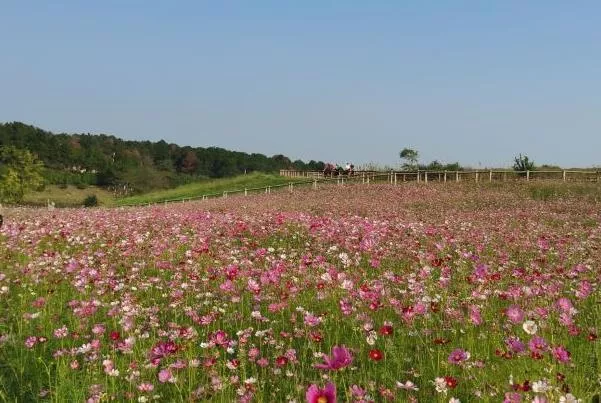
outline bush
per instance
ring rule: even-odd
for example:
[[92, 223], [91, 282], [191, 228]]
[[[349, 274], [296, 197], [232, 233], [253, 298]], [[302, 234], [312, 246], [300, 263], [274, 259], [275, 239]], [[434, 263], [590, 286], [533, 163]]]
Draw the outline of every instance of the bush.
[[534, 161], [531, 161], [528, 156], [520, 154], [514, 158], [514, 162], [513, 169], [516, 171], [520, 172], [527, 171], [531, 171], [535, 169], [535, 165]]
[[86, 207], [94, 207], [98, 206], [98, 200], [96, 195], [88, 195], [84, 200], [83, 205]]
[[77, 189], [78, 189], [82, 190], [87, 188], [89, 186], [85, 183], [81, 182], [76, 184]]

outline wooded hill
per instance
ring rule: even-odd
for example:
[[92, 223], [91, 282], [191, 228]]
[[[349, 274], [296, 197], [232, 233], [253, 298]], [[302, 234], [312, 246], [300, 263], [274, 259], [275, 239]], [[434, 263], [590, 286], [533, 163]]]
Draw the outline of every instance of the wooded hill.
[[307, 163], [300, 160], [292, 161], [284, 155], [276, 155], [269, 157], [262, 154], [231, 151], [217, 147], [193, 147], [170, 144], [162, 140], [157, 142], [124, 140], [111, 135], [73, 134], [55, 134], [30, 125], [18, 122], [0, 124], [0, 145], [9, 145], [28, 150], [36, 154], [46, 167], [44, 175], [48, 183], [63, 184], [85, 184], [109, 187], [128, 186], [138, 192], [159, 188], [168, 188], [204, 177], [218, 178], [232, 176], [254, 171], [275, 172], [281, 169], [298, 169], [319, 170], [323, 169], [323, 162], [311, 161]]

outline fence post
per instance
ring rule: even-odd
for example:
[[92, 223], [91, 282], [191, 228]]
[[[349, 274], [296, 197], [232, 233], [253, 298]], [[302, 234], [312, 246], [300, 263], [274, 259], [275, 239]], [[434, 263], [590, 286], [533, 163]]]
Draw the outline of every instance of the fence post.
[[426, 170], [424, 173], [424, 176], [425, 174], [424, 179], [425, 183], [428, 183], [428, 173]]
[[492, 182], [492, 170], [490, 170], [489, 173], [489, 182]]
[[446, 184], [447, 180], [447, 172], [445, 169], [444, 174], [444, 181]]
[[370, 179], [368, 174], [367, 179], [367, 183], [369, 186], [370, 182]]
[[365, 172], [362, 172], [362, 182], [364, 185], [365, 181]]
[[600, 178], [600, 172], [598, 169], [596, 172], [596, 182], [599, 182]]
[[420, 178], [419, 169], [417, 171], [417, 182], [419, 183], [420, 182]]
[[479, 173], [477, 170], [475, 173], [475, 180], [477, 184], [478, 180]]
[[246, 187], [244, 190], [244, 195], [247, 196], [248, 196], [248, 191]]
[[566, 170], [563, 170], [562, 174], [563, 178], [564, 183], [566, 180]]
[[315, 177], [313, 184], [313, 187], [316, 191], [317, 187], [317, 180]]
[[397, 174], [395, 171], [394, 176], [394, 185], [397, 185]]
[[459, 171], [456, 171], [456, 182], [459, 182]]
[[403, 173], [403, 182], [407, 181], [406, 180], [406, 175], [407, 174]]
[[526, 172], [526, 180], [529, 181], [530, 179], [530, 172], [528, 169]]

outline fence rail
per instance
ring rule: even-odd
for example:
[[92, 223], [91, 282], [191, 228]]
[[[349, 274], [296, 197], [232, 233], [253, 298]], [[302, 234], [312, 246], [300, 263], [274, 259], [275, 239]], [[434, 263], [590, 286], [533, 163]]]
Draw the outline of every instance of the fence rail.
[[[599, 182], [601, 178], [601, 171], [597, 170], [541, 170], [525, 171], [503, 170], [477, 170], [455, 171], [441, 171], [419, 170], [417, 171], [356, 171], [349, 177], [354, 178], [361, 178], [364, 183], [377, 177], [387, 176], [389, 183], [412, 181], [428, 183], [433, 181], [444, 182], [453, 181], [457, 182], [464, 181], [487, 182], [498, 181], [535, 181], [548, 180], [566, 182]], [[340, 175], [335, 176], [331, 174], [325, 175], [320, 171], [308, 171], [280, 170], [280, 176], [291, 177], [322, 178], [333, 178], [340, 177]], [[349, 175], [340, 174], [348, 179]]]

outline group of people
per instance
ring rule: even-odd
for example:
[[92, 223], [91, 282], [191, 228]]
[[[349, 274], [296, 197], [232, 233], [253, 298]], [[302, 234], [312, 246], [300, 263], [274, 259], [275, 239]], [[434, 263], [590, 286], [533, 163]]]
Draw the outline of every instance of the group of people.
[[343, 175], [350, 176], [354, 174], [354, 166], [351, 162], [347, 162], [344, 167], [337, 164], [335, 165], [332, 163], [326, 163], [323, 172], [325, 176], [334, 176]]

